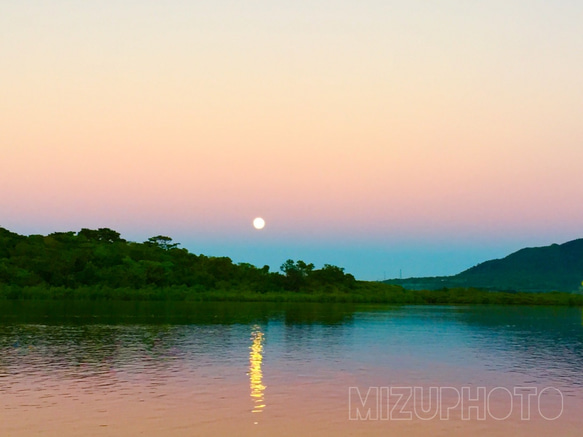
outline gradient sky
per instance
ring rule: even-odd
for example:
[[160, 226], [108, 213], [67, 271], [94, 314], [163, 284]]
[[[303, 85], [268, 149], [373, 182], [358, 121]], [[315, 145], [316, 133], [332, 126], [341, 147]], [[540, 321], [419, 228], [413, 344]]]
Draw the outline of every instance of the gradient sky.
[[[110, 226], [131, 241], [143, 241], [156, 234], [168, 235], [194, 253], [230, 256], [233, 260], [278, 268], [288, 258], [339, 265], [361, 279], [435, 275], [453, 274], [491, 258], [500, 258], [522, 247], [560, 243], [583, 236], [583, 2], [576, 0], [401, 1], [391, 0], [254, 0], [248, 1], [126, 0], [76, 1], [0, 0], [0, 226], [25, 235]], [[252, 228], [253, 217], [262, 215], [268, 224], [261, 232]]]

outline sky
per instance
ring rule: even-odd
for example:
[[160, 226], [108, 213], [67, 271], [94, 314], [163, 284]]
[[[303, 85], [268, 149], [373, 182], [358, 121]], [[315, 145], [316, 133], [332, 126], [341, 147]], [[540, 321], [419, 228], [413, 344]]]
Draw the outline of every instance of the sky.
[[[117, 230], [129, 241], [143, 241], [154, 235], [168, 235], [190, 251], [278, 269], [286, 259], [341, 266], [360, 279], [377, 280], [385, 278], [455, 274], [485, 260], [503, 257], [521, 248], [564, 242], [583, 237], [583, 2], [576, 0], [438, 0], [279, 0], [177, 0], [0, 1], [0, 226], [25, 235], [105, 227]], [[256, 216], [264, 217], [267, 226], [258, 232], [251, 225]]]

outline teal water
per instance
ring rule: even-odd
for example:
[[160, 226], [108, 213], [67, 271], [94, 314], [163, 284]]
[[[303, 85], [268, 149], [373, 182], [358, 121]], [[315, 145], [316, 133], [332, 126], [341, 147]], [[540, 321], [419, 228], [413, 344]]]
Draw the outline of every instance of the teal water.
[[[219, 435], [227, 433], [225, 420], [264, 426], [300, 426], [308, 429], [317, 422], [316, 435], [345, 426], [357, 426], [349, 422], [349, 387], [432, 386], [465, 387], [536, 387], [539, 391], [550, 386], [562, 394], [563, 415], [548, 425], [567, 434], [583, 424], [577, 417], [583, 400], [583, 320], [580, 308], [460, 306], [407, 306], [247, 303], [188, 303], [0, 302], [0, 435], [36, 435], [42, 429], [46, 435], [63, 435], [63, 424], [75, 435], [114, 435], [129, 429], [168, 435]], [[549, 407], [555, 417], [560, 401], [555, 397]], [[382, 430], [364, 428], [371, 435], [385, 435]], [[355, 435], [363, 435], [360, 428], [354, 428]], [[495, 431], [499, 423], [489, 422]], [[163, 419], [173, 416], [172, 424]]]

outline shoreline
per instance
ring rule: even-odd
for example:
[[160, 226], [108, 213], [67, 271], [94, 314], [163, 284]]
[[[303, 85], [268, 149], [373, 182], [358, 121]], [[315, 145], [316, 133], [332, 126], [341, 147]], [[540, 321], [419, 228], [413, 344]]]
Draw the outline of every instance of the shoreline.
[[470, 288], [457, 288], [438, 290], [407, 290], [400, 287], [374, 282], [358, 281], [357, 285], [349, 291], [332, 288], [308, 289], [297, 291], [274, 291], [260, 292], [247, 289], [239, 289], [234, 286], [222, 289], [206, 290], [184, 286], [137, 288], [114, 288], [99, 286], [72, 288], [35, 286], [29, 287], [0, 285], [0, 301], [74, 301], [129, 302], [133, 301], [172, 302], [282, 302], [380, 304], [411, 305], [524, 305], [583, 306], [583, 294], [562, 292], [546, 292], [542, 293], [524, 292], [489, 291]]

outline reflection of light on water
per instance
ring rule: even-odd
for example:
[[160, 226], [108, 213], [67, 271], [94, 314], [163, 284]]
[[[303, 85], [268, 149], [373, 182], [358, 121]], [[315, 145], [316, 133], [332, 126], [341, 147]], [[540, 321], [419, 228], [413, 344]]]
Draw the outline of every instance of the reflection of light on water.
[[261, 413], [265, 407], [264, 396], [265, 387], [262, 380], [263, 378], [261, 366], [263, 358], [263, 349], [264, 335], [258, 326], [254, 326], [251, 336], [252, 344], [250, 347], [250, 363], [249, 372], [251, 393], [250, 395], [254, 403], [252, 411], [254, 413]]

